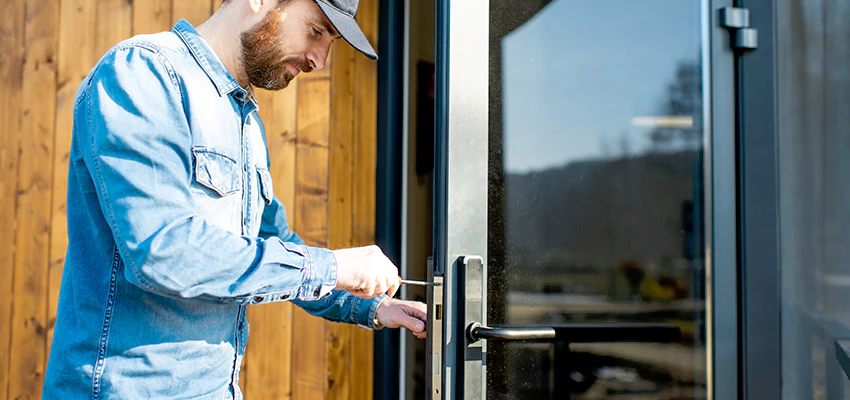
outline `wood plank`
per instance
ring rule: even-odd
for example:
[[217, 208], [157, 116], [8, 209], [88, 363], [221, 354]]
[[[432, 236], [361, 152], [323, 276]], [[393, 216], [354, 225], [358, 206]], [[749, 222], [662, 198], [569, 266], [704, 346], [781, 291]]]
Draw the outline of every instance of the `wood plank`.
[[[71, 86], [76, 92], [80, 81], [84, 78], [99, 59], [104, 51], [98, 51], [94, 47], [97, 32], [96, 28], [99, 0], [61, 0], [59, 45], [58, 84], [61, 90], [64, 86]], [[111, 39], [117, 41], [124, 38], [113, 35]]]
[[245, 398], [266, 399], [292, 399], [291, 376], [292, 336], [293, 332], [292, 315], [294, 307], [289, 303], [274, 303], [265, 305], [249, 307], [248, 315], [251, 326], [249, 345], [245, 357], [240, 382]]
[[330, 90], [328, 79], [302, 79], [298, 86], [298, 94], [296, 154], [297, 165], [296, 172], [296, 230], [303, 239], [316, 246], [327, 246], [327, 227], [328, 213], [327, 202], [329, 178], [328, 161]]
[[326, 399], [333, 400], [345, 400], [350, 399], [351, 378], [349, 373], [351, 366], [351, 349], [350, 344], [351, 333], [353, 329], [360, 329], [347, 324], [329, 322], [325, 322], [326, 326], [325, 340], [327, 367]]
[[56, 106], [57, 34], [59, 22], [59, 0], [28, 0], [26, 6], [25, 42], [26, 54], [23, 66], [23, 85], [20, 153], [18, 179], [16, 250], [13, 289], [11, 356], [9, 398], [36, 398], [40, 396], [45, 372], [48, 288], [48, 275], [51, 213], [52, 167], [54, 144], [54, 126]]
[[[355, 58], [356, 67], [357, 85], [355, 92], [355, 147], [354, 164], [356, 169], [354, 191], [354, 245], [365, 245], [374, 243], [375, 231], [375, 196], [376, 184], [375, 180], [377, 153], [376, 147], [377, 113], [377, 63], [363, 56]], [[358, 24], [362, 27], [364, 33], [371, 43], [377, 44], [378, 6], [378, 0], [365, 0], [360, 3], [357, 15]]]
[[98, 0], [97, 17], [94, 53], [97, 60], [112, 47], [119, 42], [130, 37], [132, 32], [132, 4], [124, 0]]
[[[377, 63], [359, 54], [355, 59], [357, 82], [355, 91], [354, 159], [355, 171], [353, 205], [353, 245], [363, 245], [374, 243], [375, 236], [376, 172], [377, 88]], [[374, 372], [373, 345], [373, 332], [360, 329], [353, 329], [351, 339], [352, 358], [351, 367], [351, 399], [368, 399], [373, 397], [373, 376]], [[355, 18], [372, 45], [377, 49], [378, 17], [378, 0], [362, 0]]]
[[328, 210], [327, 206], [328, 200], [327, 184], [328, 176], [328, 148], [304, 146], [298, 145], [296, 156], [299, 164], [296, 173], [296, 202], [297, 214], [295, 220], [296, 231], [309, 245], [327, 247], [328, 243]]
[[60, 29], [58, 49], [57, 98], [54, 148], [52, 202], [51, 201], [52, 217], [49, 255], [50, 263], [48, 281], [48, 312], [47, 351], [48, 355], [52, 343], [59, 291], [67, 244], [67, 218], [65, 203], [67, 187], [68, 167], [73, 120], [73, 107], [78, 87], [96, 61], [93, 49], [97, 8], [97, 0], [63, 0], [60, 9]]
[[[244, 361], [243, 378], [243, 392], [246, 398], [269, 399], [292, 399], [291, 375], [292, 371], [292, 318], [293, 306], [289, 303], [277, 303], [249, 308], [248, 316], [251, 327], [251, 338]], [[270, 169], [274, 182], [275, 193], [285, 205], [294, 206], [295, 178], [295, 116], [297, 108], [297, 78], [284, 91], [275, 93], [262, 90], [256, 92], [262, 118], [265, 125], [271, 163]], [[289, 222], [293, 221], [293, 215], [290, 211], [287, 216]]]
[[13, 282], [15, 261], [16, 216], [19, 151], [21, 136], [21, 101], [22, 95], [25, 13], [25, 0], [7, 0], [4, 7], [0, 8], [0, 177], [0, 226], [0, 292], [5, 293], [0, 298], [0, 397], [9, 398], [8, 394], [10, 371], [10, 350], [12, 327]]
[[373, 399], [374, 353], [373, 331], [357, 328], [351, 329], [350, 343], [351, 355], [350, 371], [351, 389], [350, 399]]
[[355, 105], [355, 58], [360, 54], [346, 43], [345, 47], [341, 46], [335, 50], [332, 75], [331, 88], [330, 121], [330, 169], [329, 195], [330, 201], [329, 208], [330, 243], [333, 248], [349, 247], [352, 243], [352, 220], [354, 168], [354, 137]]
[[[329, 144], [330, 85], [329, 78], [304, 77], [299, 84], [298, 89], [299, 103], [297, 112], [298, 130], [297, 145], [302, 146], [317, 146], [327, 148]], [[327, 181], [323, 181], [322, 186], [327, 188]]]
[[174, 0], [172, 11], [172, 18], [176, 21], [180, 19], [185, 19], [190, 22], [193, 26], [197, 26], [203, 23], [211, 16], [212, 12], [213, 2], [210, 0]]
[[172, 7], [172, 0], [142, 0], [133, 2], [132, 6], [133, 10], [132, 29], [134, 35], [141, 34], [155, 33], [170, 30], [173, 22], [171, 17]]
[[[354, 90], [355, 86], [354, 72], [356, 50], [344, 43], [335, 48], [331, 56], [330, 154], [329, 211], [329, 247], [334, 248], [343, 248], [350, 247], [352, 243], [352, 205], [354, 170], [353, 159]], [[350, 399], [351, 383], [350, 369], [351, 365], [351, 330], [357, 328], [352, 326], [327, 322], [326, 327], [326, 347], [328, 367], [327, 387], [328, 399]]]
[[[296, 216], [295, 199], [296, 149], [296, 141], [297, 131], [296, 120], [298, 105], [298, 86], [301, 78], [296, 78], [290, 83], [289, 87], [275, 94], [271, 110], [266, 112], [261, 109], [261, 114], [274, 116], [274, 130], [267, 129], [267, 136], [271, 161], [270, 172], [273, 176], [275, 187], [275, 192], [281, 201], [286, 206], [287, 214], [287, 220], [292, 227]], [[259, 107], [266, 107], [261, 103]]]
[[[296, 307], [293, 312], [293, 338], [292, 377], [293, 399], [302, 400], [325, 398], [325, 322], [308, 314]], [[298, 162], [296, 188], [296, 207], [298, 211], [295, 226], [296, 230], [309, 245], [325, 246], [327, 235], [327, 195], [312, 193], [304, 189], [302, 171], [314, 169], [324, 169], [327, 176], [327, 149], [306, 147], [299, 147], [297, 151]], [[315, 188], [315, 182], [310, 186]]]
[[325, 321], [308, 314], [299, 308], [293, 306], [293, 318], [292, 373], [292, 399], [297, 400], [325, 399], [325, 384], [324, 380], [326, 364], [324, 354]]
[[[295, 230], [310, 245], [326, 247], [328, 239], [328, 208], [329, 150], [327, 146], [329, 125], [328, 115], [330, 104], [328, 79], [302, 79], [298, 85], [298, 95], [296, 151], [296, 207]], [[293, 362], [292, 374], [293, 398], [297, 400], [320, 399], [326, 397], [325, 322], [298, 309], [293, 312]]]

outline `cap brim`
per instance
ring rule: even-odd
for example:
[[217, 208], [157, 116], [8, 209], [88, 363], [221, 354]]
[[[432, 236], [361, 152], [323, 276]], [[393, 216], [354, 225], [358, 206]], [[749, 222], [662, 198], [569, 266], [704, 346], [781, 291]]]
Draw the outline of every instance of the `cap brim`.
[[372, 60], [377, 60], [378, 57], [375, 51], [356, 22], [354, 18], [345, 13], [333, 6], [321, 0], [314, 0], [339, 33], [349, 44]]

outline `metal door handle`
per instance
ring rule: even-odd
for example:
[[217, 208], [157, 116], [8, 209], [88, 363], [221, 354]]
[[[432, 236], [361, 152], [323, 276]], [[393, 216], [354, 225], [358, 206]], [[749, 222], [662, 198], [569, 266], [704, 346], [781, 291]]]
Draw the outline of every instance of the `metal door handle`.
[[469, 343], [475, 343], [483, 339], [503, 341], [528, 340], [569, 343], [614, 342], [653, 342], [662, 343], [679, 341], [681, 337], [681, 329], [675, 325], [663, 323], [561, 323], [548, 326], [492, 327], [483, 326], [480, 322], [473, 322], [466, 328], [466, 335]]
[[467, 335], [471, 343], [484, 339], [490, 340], [507, 341], [534, 340], [550, 340], [555, 338], [556, 333], [554, 329], [550, 327], [529, 327], [507, 328], [494, 328], [483, 326], [477, 322], [469, 325], [467, 329]]

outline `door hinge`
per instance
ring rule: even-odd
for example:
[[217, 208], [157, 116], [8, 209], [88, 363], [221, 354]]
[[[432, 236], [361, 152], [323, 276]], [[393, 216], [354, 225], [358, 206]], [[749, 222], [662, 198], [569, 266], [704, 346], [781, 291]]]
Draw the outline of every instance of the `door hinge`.
[[758, 45], [758, 33], [756, 29], [750, 27], [749, 10], [745, 8], [731, 7], [724, 7], [719, 10], [720, 26], [725, 28], [730, 32], [731, 38], [731, 46], [734, 51], [751, 51], [757, 49]]

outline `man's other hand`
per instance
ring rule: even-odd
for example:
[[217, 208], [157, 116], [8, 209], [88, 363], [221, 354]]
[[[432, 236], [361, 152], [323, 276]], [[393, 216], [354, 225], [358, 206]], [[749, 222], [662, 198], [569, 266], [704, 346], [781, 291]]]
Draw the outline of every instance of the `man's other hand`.
[[337, 283], [335, 290], [346, 290], [358, 297], [369, 299], [386, 293], [390, 297], [394, 296], [401, 283], [397, 267], [386, 257], [378, 246], [373, 245], [362, 247], [338, 250], [333, 251], [338, 267]]
[[381, 325], [390, 328], [395, 328], [404, 327], [411, 331], [415, 337], [423, 339], [427, 336], [425, 319], [427, 319], [426, 304], [421, 302], [401, 300], [390, 298], [385, 298], [376, 311], [376, 317]]

